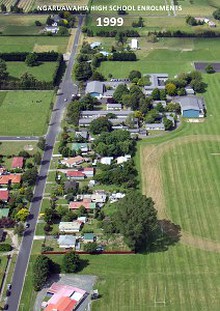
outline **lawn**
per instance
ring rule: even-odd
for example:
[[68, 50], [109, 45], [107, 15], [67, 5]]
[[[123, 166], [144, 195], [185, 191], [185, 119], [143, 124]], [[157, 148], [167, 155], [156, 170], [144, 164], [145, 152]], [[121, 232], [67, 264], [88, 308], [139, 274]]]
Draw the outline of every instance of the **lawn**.
[[8, 156], [7, 155], [17, 154], [21, 151], [25, 150], [29, 152], [30, 154], [34, 154], [38, 149], [36, 145], [37, 145], [37, 142], [31, 141], [27, 141], [23, 142], [19, 141], [13, 142], [8, 142], [2, 141], [0, 144], [0, 154]]
[[53, 75], [55, 71], [57, 64], [56, 62], [46, 62], [42, 63], [37, 66], [30, 67], [25, 64], [25, 62], [7, 62], [7, 69], [8, 71], [10, 76], [17, 79], [21, 77], [21, 75], [27, 72], [33, 75], [37, 80], [41, 81], [45, 81], [49, 82], [53, 80]]
[[2, 92], [0, 100], [0, 113], [1, 117], [0, 130], [0, 135], [13, 135], [17, 136], [22, 135], [41, 135], [45, 134], [47, 127], [46, 121], [47, 121], [50, 115], [50, 103], [53, 99], [53, 91], [10, 91], [8, 92]]
[[65, 53], [67, 46], [69, 37], [58, 37], [38, 36], [0, 36], [0, 52], [34, 52], [45, 52], [54, 50], [60, 53]]

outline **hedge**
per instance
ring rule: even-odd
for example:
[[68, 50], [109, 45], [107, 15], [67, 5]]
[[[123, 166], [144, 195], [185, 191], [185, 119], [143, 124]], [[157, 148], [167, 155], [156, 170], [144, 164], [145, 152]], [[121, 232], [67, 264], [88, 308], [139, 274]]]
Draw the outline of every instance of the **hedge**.
[[10, 244], [0, 244], [0, 251], [4, 252], [2, 251], [4, 251], [8, 252], [12, 250], [12, 248]]

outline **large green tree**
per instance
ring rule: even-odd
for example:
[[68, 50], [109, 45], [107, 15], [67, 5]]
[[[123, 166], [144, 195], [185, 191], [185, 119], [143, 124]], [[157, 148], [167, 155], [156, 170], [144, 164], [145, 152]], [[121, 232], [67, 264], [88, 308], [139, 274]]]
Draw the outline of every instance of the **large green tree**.
[[80, 262], [79, 257], [75, 252], [69, 252], [65, 254], [63, 258], [62, 264], [64, 272], [69, 273], [71, 273], [76, 272], [79, 267]]
[[112, 123], [107, 119], [109, 118], [104, 117], [100, 117], [98, 118], [93, 120], [90, 125], [90, 131], [94, 134], [99, 134], [103, 132], [111, 132], [112, 130]]
[[7, 80], [9, 75], [7, 71], [7, 67], [6, 62], [2, 59], [0, 59], [0, 86]]
[[154, 207], [154, 203], [152, 198], [148, 198], [144, 195], [143, 195], [138, 191], [131, 191], [122, 199], [116, 204], [117, 210], [115, 217], [116, 225], [120, 232], [124, 237], [125, 241], [129, 247], [133, 250], [138, 251], [150, 246], [153, 241], [154, 241], [155, 233], [158, 227], [157, 218], [157, 212]]
[[120, 103], [121, 101], [122, 103], [122, 99], [123, 95], [129, 94], [129, 91], [126, 85], [125, 84], [121, 84], [119, 85], [118, 85], [113, 95], [114, 100]]
[[47, 256], [41, 255], [39, 255], [35, 260], [33, 266], [33, 274], [32, 279], [34, 290], [37, 291], [41, 290], [47, 281], [50, 274], [50, 260]]
[[22, 176], [22, 178], [23, 182], [27, 183], [29, 186], [33, 186], [35, 183], [37, 179], [38, 173], [38, 172], [36, 167], [33, 167], [29, 169], [25, 171], [25, 172]]

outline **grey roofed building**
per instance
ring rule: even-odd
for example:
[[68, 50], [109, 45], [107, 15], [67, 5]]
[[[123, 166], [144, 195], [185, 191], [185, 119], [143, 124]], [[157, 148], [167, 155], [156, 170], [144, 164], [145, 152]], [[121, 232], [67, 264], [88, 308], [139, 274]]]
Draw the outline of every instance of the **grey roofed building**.
[[191, 96], [182, 96], [178, 97], [175, 97], [174, 100], [180, 104], [182, 109], [186, 110], [191, 109], [200, 110], [205, 108], [204, 98], [203, 97]]
[[[88, 111], [82, 111], [81, 113], [81, 117], [84, 118], [97, 118], [103, 116], [105, 116], [110, 113], [109, 112], [108, 110], [104, 110], [92, 111], [86, 110]], [[133, 113], [133, 111], [131, 110], [122, 110], [118, 111], [115, 111], [114, 114], [118, 117], [116, 118], [121, 118], [126, 117]]]
[[156, 88], [160, 89], [164, 89], [165, 87], [165, 83], [168, 78], [168, 74], [164, 73], [155, 73], [153, 74], [147, 74], [144, 76], [149, 76], [150, 78], [149, 77], [151, 84], [152, 85], [148, 85], [144, 86], [144, 89], [147, 90], [152, 90]]
[[76, 237], [72, 235], [60, 235], [58, 241], [59, 247], [67, 248], [70, 247], [75, 247], [76, 243]]
[[146, 130], [159, 130], [164, 131], [165, 129], [165, 127], [163, 123], [147, 123], [145, 124]]
[[75, 133], [76, 137], [86, 139], [84, 140], [88, 140], [89, 136], [89, 134], [87, 130], [83, 130], [79, 131], [76, 131]]
[[111, 90], [107, 90], [103, 93], [103, 97], [108, 98], [112, 98], [114, 93], [114, 90], [110, 89]]
[[117, 103], [108, 103], [107, 106], [107, 110], [114, 110], [112, 111], [117, 110], [121, 110], [122, 109], [122, 105]]
[[86, 86], [85, 92], [86, 94], [90, 94], [94, 96], [99, 97], [103, 95], [105, 91], [105, 86], [103, 82], [99, 81], [90, 81], [92, 82], [88, 82]]

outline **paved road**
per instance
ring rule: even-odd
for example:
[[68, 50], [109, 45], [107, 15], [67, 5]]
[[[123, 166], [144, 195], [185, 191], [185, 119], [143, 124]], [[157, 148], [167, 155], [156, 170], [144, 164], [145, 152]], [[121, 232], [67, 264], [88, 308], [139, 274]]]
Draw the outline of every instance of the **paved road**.
[[[12, 283], [12, 288], [11, 295], [8, 299], [9, 311], [17, 311], [19, 308], [19, 304], [22, 291], [30, 254], [37, 220], [46, 182], [46, 178], [50, 164], [50, 161], [52, 157], [53, 147], [58, 133], [60, 129], [60, 126], [63, 114], [67, 104], [71, 99], [71, 97], [74, 87], [71, 77], [72, 69], [74, 62], [75, 55], [77, 50], [83, 17], [79, 16], [79, 22], [69, 61], [67, 65], [67, 69], [63, 78], [63, 81], [60, 86], [63, 91], [63, 95], [58, 96], [55, 106], [52, 113], [51, 120], [46, 137], [46, 149], [44, 153], [37, 182], [35, 188], [33, 201], [30, 208], [30, 218], [28, 221], [30, 224], [30, 228], [26, 230], [22, 242], [16, 265]], [[67, 102], [63, 100], [67, 98]]]

